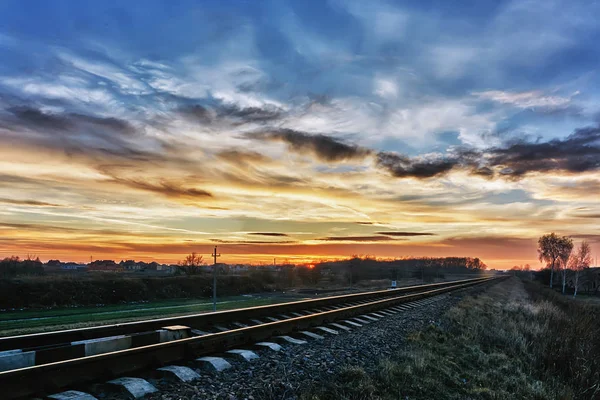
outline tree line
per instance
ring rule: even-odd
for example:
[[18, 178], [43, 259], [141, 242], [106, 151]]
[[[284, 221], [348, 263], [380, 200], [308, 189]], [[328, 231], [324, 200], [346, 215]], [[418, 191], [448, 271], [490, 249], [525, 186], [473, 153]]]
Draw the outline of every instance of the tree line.
[[21, 257], [15, 256], [7, 257], [1, 260], [0, 261], [0, 277], [5, 278], [12, 278], [21, 275], [27, 275], [31, 276], [36, 275], [44, 275], [44, 270], [43, 265], [39, 258], [29, 255], [24, 259], [19, 258]]

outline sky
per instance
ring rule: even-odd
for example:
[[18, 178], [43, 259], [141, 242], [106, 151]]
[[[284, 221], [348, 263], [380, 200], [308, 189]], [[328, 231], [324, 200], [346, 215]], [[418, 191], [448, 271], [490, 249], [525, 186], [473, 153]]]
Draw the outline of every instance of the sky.
[[493, 269], [528, 263], [537, 268], [537, 237], [552, 232], [591, 242], [594, 256], [600, 252], [600, 43], [599, 3], [595, 1], [364, 1], [360, 0], [300, 1], [107, 1], [5, 0], [0, 3], [0, 256], [31, 254], [46, 260], [132, 259], [177, 262], [193, 251], [208, 256], [216, 244], [223, 262], [300, 262], [346, 257], [356, 254], [384, 257], [429, 256], [478, 256]]

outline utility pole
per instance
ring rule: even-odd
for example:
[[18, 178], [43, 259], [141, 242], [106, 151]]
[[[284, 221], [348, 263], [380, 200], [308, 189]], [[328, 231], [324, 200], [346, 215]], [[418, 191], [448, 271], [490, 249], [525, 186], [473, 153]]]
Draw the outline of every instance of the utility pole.
[[220, 257], [220, 254], [217, 254], [217, 246], [215, 246], [214, 249], [212, 256], [214, 260], [213, 273], [213, 312], [217, 311], [216, 310], [217, 288], [217, 257]]

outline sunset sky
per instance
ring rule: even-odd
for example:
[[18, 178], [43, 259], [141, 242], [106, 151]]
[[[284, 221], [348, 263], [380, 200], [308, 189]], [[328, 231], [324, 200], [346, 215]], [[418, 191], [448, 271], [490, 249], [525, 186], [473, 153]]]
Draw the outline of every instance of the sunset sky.
[[421, 256], [479, 256], [493, 269], [528, 263], [537, 268], [536, 238], [551, 231], [572, 236], [576, 244], [585, 238], [600, 257], [600, 3], [593, 1], [465, 1], [461, 6], [447, 1], [151, 1], [5, 1], [0, 1], [0, 257], [33, 254], [44, 260], [132, 259], [177, 262], [192, 250], [207, 255], [218, 244], [222, 262], [299, 261], [367, 254], [382, 257]]

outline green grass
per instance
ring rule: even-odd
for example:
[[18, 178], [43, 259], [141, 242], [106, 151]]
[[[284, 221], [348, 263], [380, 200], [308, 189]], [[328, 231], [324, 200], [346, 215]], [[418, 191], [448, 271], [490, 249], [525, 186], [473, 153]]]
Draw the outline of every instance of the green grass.
[[[171, 300], [134, 304], [113, 305], [94, 307], [63, 308], [44, 310], [5, 311], [0, 313], [0, 336], [4, 336], [67, 329], [148, 319], [192, 314], [212, 311], [212, 301], [208, 299], [187, 299], [185, 300]], [[217, 307], [218, 311], [272, 304], [296, 300], [289, 297], [254, 295], [250, 296], [232, 296], [218, 299]]]
[[516, 277], [489, 289], [479, 296], [467, 298], [446, 312], [441, 321], [411, 335], [404, 350], [367, 368], [344, 366], [331, 380], [310, 386], [300, 396], [304, 400], [355, 399], [439, 399], [445, 400], [472, 399], [537, 399], [541, 400], [560, 399], [600, 399], [599, 323], [594, 310], [565, 298], [549, 300], [545, 291], [538, 292], [538, 287], [528, 283], [527, 290]]

